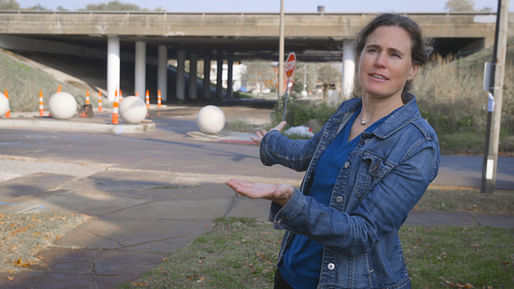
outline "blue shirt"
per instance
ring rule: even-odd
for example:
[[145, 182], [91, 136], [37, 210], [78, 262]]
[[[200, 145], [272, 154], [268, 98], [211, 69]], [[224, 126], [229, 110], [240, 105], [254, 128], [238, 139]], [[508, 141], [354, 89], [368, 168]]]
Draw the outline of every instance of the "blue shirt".
[[[356, 136], [352, 140], [348, 140], [354, 122], [361, 109], [358, 109], [352, 116], [344, 128], [322, 154], [315, 168], [313, 181], [309, 191], [311, 197], [322, 205], [327, 207], [328, 210], [331, 194], [334, 184], [341, 169], [351, 153], [355, 148], [359, 142], [361, 135]], [[293, 240], [291, 245], [285, 253], [282, 261], [279, 266], [280, 273], [288, 283], [295, 289], [309, 289], [316, 288], [318, 284], [321, 264], [323, 245], [310, 239], [304, 235], [296, 235]], [[384, 117], [367, 128], [366, 131], [371, 131], [381, 123], [387, 117]]]

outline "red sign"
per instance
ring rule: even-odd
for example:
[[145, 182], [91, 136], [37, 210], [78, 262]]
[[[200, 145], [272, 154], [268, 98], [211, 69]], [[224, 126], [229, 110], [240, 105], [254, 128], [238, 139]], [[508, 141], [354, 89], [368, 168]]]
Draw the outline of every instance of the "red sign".
[[296, 60], [296, 56], [294, 52], [290, 52], [287, 58], [287, 60], [285, 65], [285, 69], [286, 75], [288, 80], [292, 80], [294, 73]]

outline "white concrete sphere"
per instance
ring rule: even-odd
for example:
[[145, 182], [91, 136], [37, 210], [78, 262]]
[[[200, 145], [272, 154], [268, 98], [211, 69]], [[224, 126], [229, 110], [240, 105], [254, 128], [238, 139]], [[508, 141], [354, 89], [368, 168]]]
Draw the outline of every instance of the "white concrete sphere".
[[224, 128], [225, 124], [225, 116], [223, 112], [219, 107], [212, 105], [209, 105], [202, 107], [198, 113], [197, 118], [197, 124], [200, 130], [201, 131], [208, 134], [216, 134], [220, 132]]
[[48, 104], [51, 115], [55, 118], [60, 119], [68, 119], [74, 116], [77, 110], [77, 103], [74, 97], [70, 94], [66, 92], [59, 92], [52, 95], [49, 100]]
[[147, 109], [145, 103], [140, 97], [134, 96], [123, 97], [123, 101], [120, 104], [120, 115], [122, 119], [126, 122], [131, 124], [135, 124], [139, 123], [145, 119], [147, 113]]
[[9, 99], [2, 93], [0, 93], [0, 117], [2, 117], [6, 112], [10, 110], [9, 105]]

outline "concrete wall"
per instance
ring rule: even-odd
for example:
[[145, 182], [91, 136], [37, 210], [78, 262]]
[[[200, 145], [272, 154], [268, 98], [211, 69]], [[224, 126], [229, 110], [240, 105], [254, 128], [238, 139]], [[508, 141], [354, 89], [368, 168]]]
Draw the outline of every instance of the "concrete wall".
[[[0, 34], [28, 34], [91, 35], [140, 35], [164, 37], [191, 36], [262, 37], [278, 37], [279, 14], [205, 14], [133, 13], [47, 12], [9, 12], [1, 11], [0, 16]], [[352, 37], [377, 14], [285, 14], [285, 34], [289, 37], [328, 37], [345, 38]], [[421, 26], [427, 37], [494, 37], [494, 14], [407, 14]], [[514, 22], [511, 15], [510, 27], [514, 27]], [[514, 34], [514, 29], [510, 29], [510, 34]]]

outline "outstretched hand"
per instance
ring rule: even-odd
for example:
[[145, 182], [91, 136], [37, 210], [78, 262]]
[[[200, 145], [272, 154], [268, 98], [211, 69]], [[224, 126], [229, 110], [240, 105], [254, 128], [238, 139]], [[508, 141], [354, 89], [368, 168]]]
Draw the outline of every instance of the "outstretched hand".
[[280, 205], [285, 205], [292, 195], [295, 189], [290, 185], [284, 184], [277, 185], [264, 183], [251, 183], [242, 181], [235, 179], [231, 179], [225, 183], [239, 194], [246, 197], [254, 199], [265, 199], [270, 200]]
[[[252, 141], [258, 144], [260, 144], [263, 138], [267, 133], [267, 131], [263, 129], [259, 129], [261, 130], [257, 130], [256, 135], [255, 137], [251, 137]], [[275, 130], [280, 131], [287, 125], [287, 122], [285, 121], [281, 121], [279, 124], [270, 130], [271, 131]]]

